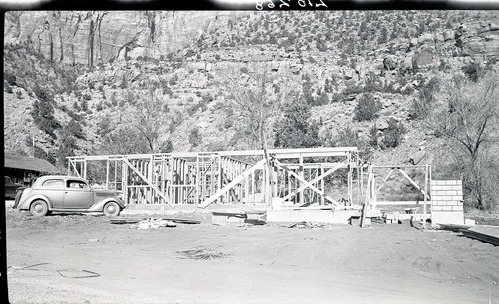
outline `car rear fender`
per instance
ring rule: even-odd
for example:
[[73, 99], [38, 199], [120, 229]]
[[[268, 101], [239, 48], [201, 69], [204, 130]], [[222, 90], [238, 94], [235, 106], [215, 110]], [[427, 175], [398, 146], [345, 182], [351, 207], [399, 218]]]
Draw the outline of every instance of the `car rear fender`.
[[[18, 207], [19, 210], [29, 210], [31, 203], [36, 200], [42, 200], [46, 202], [48, 206], [49, 210], [52, 210], [52, 205], [50, 201], [47, 196], [40, 194], [38, 194], [24, 198], [25, 194], [24, 192], [28, 192], [25, 190], [22, 195]], [[26, 194], [29, 195], [29, 194], [30, 193]]]
[[118, 198], [111, 197], [109, 198], [105, 198], [99, 201], [93, 205], [88, 209], [88, 211], [93, 212], [93, 211], [98, 212], [103, 211], [104, 207], [105, 204], [109, 202], [115, 202], [119, 205], [122, 210], [125, 208], [123, 201]]

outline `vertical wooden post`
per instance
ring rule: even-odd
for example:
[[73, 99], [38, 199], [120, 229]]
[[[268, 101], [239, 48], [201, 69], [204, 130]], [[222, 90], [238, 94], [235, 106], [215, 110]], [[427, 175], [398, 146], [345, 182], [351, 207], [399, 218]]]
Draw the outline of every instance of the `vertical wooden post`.
[[[218, 163], [217, 180], [217, 186], [215, 190], [214, 190], [215, 192], [222, 188], [222, 156], [220, 155], [218, 155]], [[220, 199], [219, 197], [218, 202], [221, 203], [222, 199], [221, 197]]]
[[87, 179], [87, 161], [88, 160], [84, 159], [83, 164], [83, 178], [86, 179]]
[[[427, 195], [424, 195], [424, 199], [423, 214], [423, 227], [426, 227], [427, 211]], [[428, 164], [426, 164], [425, 167], [425, 179], [424, 186], [425, 194], [428, 194], [428, 173], [429, 175], [428, 168]]]
[[122, 168], [122, 185], [123, 197], [126, 204], [130, 204], [128, 192], [128, 174], [127, 176], [128, 165], [127, 165], [122, 161], [121, 160]]
[[252, 199], [251, 199], [254, 204], [255, 202], [255, 177], [256, 169], [251, 175], [251, 195]]
[[196, 197], [195, 202], [196, 205], [203, 201], [199, 192], [199, 178], [200, 172], [199, 155], [197, 155], [196, 160], [196, 170], [195, 189], [195, 193]]
[[[322, 192], [325, 193], [324, 177], [323, 179], [322, 177], [321, 182], [321, 187], [320, 187]], [[325, 205], [325, 201], [324, 196], [321, 196], [321, 205]], [[324, 169], [321, 165], [320, 171], [320, 175], [323, 175], [324, 173]]]
[[[299, 176], [302, 178], [304, 178], [303, 158], [302, 154], [301, 153], [299, 156]], [[304, 204], [304, 194], [303, 190], [299, 192], [299, 204], [302, 205]], [[301, 186], [301, 182], [299, 181], [297, 181], [298, 183], [297, 187], [299, 188]]]

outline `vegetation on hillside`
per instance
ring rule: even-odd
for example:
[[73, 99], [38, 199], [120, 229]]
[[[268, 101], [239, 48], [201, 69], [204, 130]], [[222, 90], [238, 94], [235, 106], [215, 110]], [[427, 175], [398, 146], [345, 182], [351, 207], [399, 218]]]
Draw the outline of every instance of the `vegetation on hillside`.
[[[6, 44], [4, 55], [4, 91], [8, 102], [26, 103], [31, 121], [41, 133], [35, 140], [35, 154], [63, 168], [67, 156], [82, 154], [117, 154], [169, 152], [176, 150], [268, 149], [274, 147], [358, 146], [364, 161], [379, 159], [388, 154], [391, 160], [406, 162], [405, 155], [413, 153], [423, 141], [425, 146], [436, 142], [450, 156], [438, 158], [437, 176], [464, 179], [468, 204], [485, 210], [499, 205], [497, 199], [498, 111], [489, 100], [497, 100], [497, 57], [474, 57], [461, 53], [457, 43], [435, 39], [430, 43], [435, 52], [422, 59], [433, 62], [427, 66], [418, 65], [415, 49], [428, 47], [423, 35], [456, 31], [460, 24], [490, 19], [494, 12], [470, 11], [379, 11], [343, 12], [290, 12], [251, 14], [205, 32], [186, 49], [153, 58], [149, 56], [128, 57], [91, 66], [54, 64], [45, 59], [29, 44]], [[22, 146], [15, 149], [29, 151], [33, 143], [23, 134]], [[409, 51], [415, 54], [406, 63], [400, 60]], [[15, 145], [6, 140], [6, 149], [13, 149]]]

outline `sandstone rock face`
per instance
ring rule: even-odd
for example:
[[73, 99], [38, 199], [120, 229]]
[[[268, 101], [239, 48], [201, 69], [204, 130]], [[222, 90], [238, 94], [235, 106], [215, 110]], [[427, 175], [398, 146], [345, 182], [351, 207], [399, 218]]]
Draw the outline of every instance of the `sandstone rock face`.
[[414, 69], [430, 67], [434, 64], [437, 58], [437, 54], [435, 50], [435, 48], [427, 46], [423, 46], [416, 52], [415, 53], [413, 59], [413, 67]]
[[432, 34], [422, 34], [418, 39], [418, 44], [429, 44], [434, 43], [434, 35]]
[[60, 11], [54, 12], [29, 11], [25, 12], [10, 12], [6, 13], [5, 33], [4, 37], [5, 43], [24, 43], [53, 62], [62, 62], [72, 64], [80, 63], [95, 67], [100, 61], [104, 63], [112, 59], [130, 57], [147, 56], [156, 58], [189, 45], [202, 34], [215, 26], [226, 24], [230, 18], [236, 18], [249, 13], [239, 12], [203, 12], [141, 11], [117, 12], [95, 11], [90, 12], [76, 11]]
[[396, 56], [388, 56], [383, 60], [384, 68], [387, 70], [394, 70], [398, 68], [398, 61]]
[[494, 23], [476, 23], [465, 26], [461, 26], [456, 32], [456, 39], [457, 44], [460, 48], [463, 55], [475, 56], [476, 55], [499, 57], [499, 28]]

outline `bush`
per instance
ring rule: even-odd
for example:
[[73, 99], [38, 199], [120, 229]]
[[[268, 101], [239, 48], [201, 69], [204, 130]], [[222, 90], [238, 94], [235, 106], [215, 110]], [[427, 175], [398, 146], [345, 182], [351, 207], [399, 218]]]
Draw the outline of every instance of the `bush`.
[[10, 73], [6, 72], [5, 71], [4, 80], [11, 86], [17, 86], [16, 80], [16, 76]]
[[431, 110], [435, 101], [435, 93], [437, 93], [440, 88], [439, 80], [434, 77], [420, 87], [418, 93], [418, 98], [414, 99], [411, 106], [410, 113], [410, 117], [415, 118], [423, 118], [427, 117]]
[[369, 145], [375, 148], [377, 148], [379, 143], [378, 142], [378, 132], [376, 124], [374, 124], [369, 130]]
[[374, 98], [372, 94], [366, 92], [362, 97], [357, 104], [354, 110], [354, 119], [357, 121], [370, 121], [376, 117], [376, 113], [381, 110], [382, 106], [380, 102]]
[[484, 70], [481, 66], [481, 65], [473, 61], [462, 67], [463, 72], [471, 81], [476, 82], [484, 75]]
[[395, 119], [391, 118], [388, 122], [388, 126], [387, 130], [384, 131], [384, 136], [382, 142], [382, 148], [394, 148], [398, 146], [401, 142], [404, 134], [406, 133], [406, 130], [402, 123], [398, 123]]
[[198, 146], [202, 139], [201, 133], [199, 132], [199, 128], [195, 127], [190, 131], [189, 138], [189, 143], [194, 147]]

